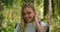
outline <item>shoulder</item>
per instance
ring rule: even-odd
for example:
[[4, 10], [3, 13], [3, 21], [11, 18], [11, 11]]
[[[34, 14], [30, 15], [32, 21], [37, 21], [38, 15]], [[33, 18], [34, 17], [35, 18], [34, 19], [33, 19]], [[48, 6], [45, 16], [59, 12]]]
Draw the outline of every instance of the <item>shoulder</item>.
[[45, 28], [46, 32], [49, 32], [49, 25], [47, 24], [43, 21], [42, 22], [41, 20], [40, 25]]
[[47, 24], [43, 21], [41, 21], [39, 22], [41, 26], [46, 26]]
[[46, 26], [46, 23], [42, 21], [41, 24], [41, 26]]

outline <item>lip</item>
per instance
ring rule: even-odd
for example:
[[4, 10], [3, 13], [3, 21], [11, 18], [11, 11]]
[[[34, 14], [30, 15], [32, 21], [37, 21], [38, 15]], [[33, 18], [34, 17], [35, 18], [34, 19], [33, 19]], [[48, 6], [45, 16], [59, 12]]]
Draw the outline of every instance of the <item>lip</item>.
[[30, 18], [25, 18], [26, 20], [30, 20]]

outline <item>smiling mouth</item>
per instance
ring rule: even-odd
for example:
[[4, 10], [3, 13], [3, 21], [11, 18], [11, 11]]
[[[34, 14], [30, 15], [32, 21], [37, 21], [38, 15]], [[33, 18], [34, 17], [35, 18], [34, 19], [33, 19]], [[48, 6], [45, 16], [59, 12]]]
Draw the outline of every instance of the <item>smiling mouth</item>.
[[29, 20], [31, 19], [27, 19], [25, 20]]
[[31, 20], [28, 18], [26, 18], [26, 20]]

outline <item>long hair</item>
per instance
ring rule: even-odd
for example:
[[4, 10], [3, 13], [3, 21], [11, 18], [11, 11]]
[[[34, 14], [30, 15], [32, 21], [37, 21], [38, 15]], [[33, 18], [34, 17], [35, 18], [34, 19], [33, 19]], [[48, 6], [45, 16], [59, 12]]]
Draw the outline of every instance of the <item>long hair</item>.
[[24, 32], [26, 26], [26, 22], [23, 18], [23, 10], [27, 7], [32, 8], [35, 13], [35, 9], [33, 3], [29, 2], [28, 3], [24, 3], [23, 7], [22, 5], [21, 16], [21, 22], [19, 26], [19, 32]]

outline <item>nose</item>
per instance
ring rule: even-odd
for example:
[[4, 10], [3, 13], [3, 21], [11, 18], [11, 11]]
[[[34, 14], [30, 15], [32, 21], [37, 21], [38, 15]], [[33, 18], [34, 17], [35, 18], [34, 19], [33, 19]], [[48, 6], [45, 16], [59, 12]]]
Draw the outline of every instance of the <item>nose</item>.
[[26, 14], [25, 17], [28, 18], [28, 14]]

